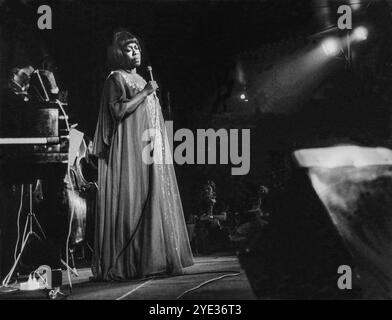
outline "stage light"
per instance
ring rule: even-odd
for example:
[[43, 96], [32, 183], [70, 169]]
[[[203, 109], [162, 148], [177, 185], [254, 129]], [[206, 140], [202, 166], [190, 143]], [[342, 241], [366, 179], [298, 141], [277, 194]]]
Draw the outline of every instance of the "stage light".
[[325, 54], [329, 56], [334, 56], [338, 54], [340, 48], [338, 39], [330, 38], [328, 39], [326, 39], [322, 44], [322, 48]]
[[246, 98], [246, 95], [244, 93], [240, 95], [240, 99], [243, 100], [247, 99]]
[[350, 0], [350, 4], [351, 8], [355, 11], [359, 10], [361, 8], [361, 4], [360, 1], [356, 0]]
[[353, 35], [355, 40], [362, 41], [366, 40], [368, 36], [368, 32], [367, 28], [366, 28], [362, 26], [358, 27], [354, 30]]

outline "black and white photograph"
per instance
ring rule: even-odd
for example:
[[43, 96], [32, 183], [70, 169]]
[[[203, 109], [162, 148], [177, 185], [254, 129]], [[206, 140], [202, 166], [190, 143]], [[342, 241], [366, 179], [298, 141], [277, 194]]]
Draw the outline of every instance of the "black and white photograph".
[[215, 315], [246, 319], [248, 301], [275, 300], [392, 300], [392, 0], [144, 0], [0, 0], [0, 300], [126, 300], [139, 306], [143, 318], [202, 318]]

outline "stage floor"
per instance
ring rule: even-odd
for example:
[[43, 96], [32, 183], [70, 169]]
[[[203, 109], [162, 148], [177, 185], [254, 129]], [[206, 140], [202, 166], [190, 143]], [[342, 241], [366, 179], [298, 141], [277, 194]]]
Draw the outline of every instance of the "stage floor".
[[[65, 299], [70, 300], [173, 300], [177, 299], [196, 300], [254, 300], [255, 298], [247, 278], [239, 263], [237, 257], [231, 255], [195, 256], [195, 265], [186, 269], [185, 274], [179, 276], [150, 278], [141, 280], [136, 280], [124, 282], [92, 282], [88, 280], [91, 275], [90, 269], [78, 269], [79, 277], [71, 276], [73, 287], [72, 293], [69, 293], [69, 289], [67, 275], [65, 271], [63, 273], [63, 284], [61, 291], [68, 295]], [[43, 291], [16, 291], [7, 293], [0, 293], [0, 300], [18, 299], [47, 299]], [[184, 293], [212, 279], [217, 279], [185, 294]]]

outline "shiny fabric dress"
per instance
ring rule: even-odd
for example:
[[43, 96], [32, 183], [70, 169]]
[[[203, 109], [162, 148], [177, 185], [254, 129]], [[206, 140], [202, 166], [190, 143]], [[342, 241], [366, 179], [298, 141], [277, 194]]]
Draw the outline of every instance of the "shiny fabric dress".
[[[101, 107], [93, 145], [93, 153], [99, 157], [98, 198], [97, 218], [95, 228], [95, 237], [94, 256], [92, 268], [95, 278], [103, 280], [116, 280], [137, 278], [155, 274], [181, 274], [184, 268], [193, 264], [193, 258], [190, 246], [178, 187], [170, 153], [160, 105], [155, 94], [149, 95], [142, 103], [130, 110], [126, 110], [126, 103], [146, 86], [145, 80], [136, 73], [118, 70], [111, 73], [105, 83], [101, 103]], [[155, 161], [149, 164], [142, 156], [143, 152], [152, 155]]]

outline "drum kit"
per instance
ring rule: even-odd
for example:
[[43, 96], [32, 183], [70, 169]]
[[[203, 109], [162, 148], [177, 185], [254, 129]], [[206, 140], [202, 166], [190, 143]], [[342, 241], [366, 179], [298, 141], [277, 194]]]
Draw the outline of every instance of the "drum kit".
[[[71, 288], [70, 272], [78, 276], [73, 259], [73, 249], [76, 245], [81, 243], [88, 246], [92, 250], [86, 240], [85, 234], [87, 213], [95, 208], [94, 201], [88, 200], [88, 192], [95, 193], [96, 183], [92, 177], [87, 178], [83, 176], [83, 166], [90, 165], [95, 166], [88, 159], [88, 145], [83, 133], [76, 129], [77, 124], [71, 125], [66, 111], [67, 103], [60, 101], [56, 95], [50, 94], [58, 91], [53, 74], [47, 70], [34, 70], [29, 76], [29, 82], [36, 84], [33, 91], [36, 96], [34, 103], [25, 98], [26, 108], [15, 108], [15, 117], [27, 123], [21, 123], [22, 132], [17, 132], [14, 136], [0, 137], [0, 161], [2, 165], [11, 163], [33, 168], [37, 165], [44, 168], [54, 165], [64, 167], [65, 176], [59, 178], [63, 180], [64, 192], [67, 198], [68, 216], [68, 234], [66, 245], [66, 262], [61, 258], [61, 264], [67, 268]], [[33, 186], [39, 185], [41, 178], [37, 172], [31, 172], [31, 176], [22, 177], [22, 182], [18, 181], [22, 191], [25, 184], [27, 187], [28, 207], [25, 225], [21, 242], [16, 244], [14, 262], [11, 269], [2, 282], [3, 288], [15, 288], [10, 283], [16, 272], [18, 265], [20, 265], [23, 253], [33, 238], [43, 242], [48, 238], [34, 211], [33, 205], [34, 201]], [[42, 275], [36, 279], [30, 274], [29, 283], [20, 283], [18, 289], [22, 290], [43, 289], [48, 290], [48, 298], [55, 299], [60, 291], [61, 281], [56, 281], [55, 286], [49, 285], [42, 285], [32, 286], [33, 282], [37, 283], [43, 279], [41, 270], [45, 270], [45, 277], [51, 279], [57, 272], [46, 266], [37, 269], [34, 275]], [[74, 267], [69, 267], [69, 253], [71, 253], [71, 260]], [[19, 118], [17, 112], [23, 112], [23, 116]]]

